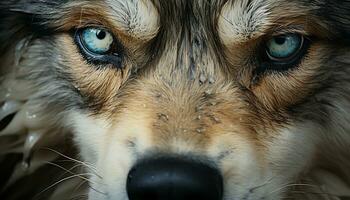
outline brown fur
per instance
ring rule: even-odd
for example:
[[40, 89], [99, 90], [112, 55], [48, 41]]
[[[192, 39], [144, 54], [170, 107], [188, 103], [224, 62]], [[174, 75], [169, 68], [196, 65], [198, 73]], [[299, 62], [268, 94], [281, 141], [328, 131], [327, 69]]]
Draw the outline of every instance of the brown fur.
[[[249, 145], [254, 153], [253, 159], [257, 164], [255, 171], [283, 168], [283, 163], [275, 162], [270, 154], [273, 147], [283, 144], [284, 131], [294, 128], [306, 129], [301, 126], [309, 123], [323, 130], [336, 130], [333, 126], [342, 127], [337, 121], [338, 113], [347, 109], [348, 104], [339, 110], [335, 96], [349, 104], [349, 78], [349, 61], [350, 2], [321, 0], [313, 1], [298, 0], [286, 1], [238, 1], [191, 1], [179, 0], [165, 1], [153, 0], [152, 4], [143, 2], [154, 15], [133, 19], [145, 26], [139, 28], [122, 26], [133, 23], [122, 17], [133, 17], [132, 9], [122, 10], [123, 3], [111, 1], [70, 1], [52, 6], [47, 1], [37, 2], [42, 8], [28, 2], [17, 5], [12, 1], [8, 3], [0, 3], [0, 11], [4, 10], [6, 19], [14, 18], [18, 21], [24, 21], [20, 27], [10, 23], [1, 23], [0, 28], [5, 27], [16, 34], [13, 43], [6, 41], [10, 38], [4, 31], [0, 31], [1, 52], [13, 51], [19, 38], [27, 38], [30, 42], [20, 62], [24, 69], [25, 78], [34, 83], [39, 92], [34, 98], [53, 112], [62, 113], [57, 121], [64, 121], [65, 115], [70, 116], [78, 113], [93, 121], [92, 126], [101, 122], [109, 125], [103, 126], [101, 136], [89, 146], [83, 142], [85, 136], [81, 133], [74, 135], [85, 159], [104, 171], [125, 170], [133, 163], [149, 154], [177, 154], [196, 157], [206, 157], [216, 163], [227, 181], [243, 175], [237, 169], [241, 163], [232, 163], [236, 155], [245, 155]], [[102, 27], [111, 31], [123, 46], [125, 54], [122, 64], [119, 68], [112, 65], [95, 65], [85, 60], [74, 41], [77, 29], [89, 26]], [[275, 35], [292, 32], [302, 34], [311, 41], [310, 47], [298, 66], [284, 71], [267, 70], [260, 73], [265, 64], [259, 57], [263, 49], [262, 44]], [[302, 178], [294, 178], [324, 164], [324, 160], [319, 158], [319, 150], [306, 148], [340, 142], [345, 148], [350, 141], [347, 126], [336, 133], [342, 139], [319, 136], [311, 144], [305, 143], [305, 155], [298, 156], [310, 158], [313, 162], [299, 163], [300, 171], [288, 177], [288, 181], [297, 182]], [[102, 164], [112, 160], [113, 155], [110, 149], [118, 149], [126, 155], [119, 155], [124, 165], [118, 170]], [[308, 142], [316, 132], [298, 137]], [[72, 118], [73, 133], [79, 125], [76, 118]], [[291, 155], [299, 148], [294, 146], [289, 150]], [[34, 17], [31, 23], [25, 20], [28, 15]], [[87, 152], [94, 151], [98, 161]], [[337, 14], [327, 13], [330, 6]], [[236, 197], [225, 197], [249, 199], [243, 195]], [[20, 34], [20, 30], [25, 31], [27, 35]], [[284, 197], [282, 193], [276, 199]], [[122, 178], [125, 173], [118, 173]], [[269, 198], [264, 196], [256, 199]], [[260, 11], [262, 16], [256, 16]], [[245, 19], [252, 20], [246, 23]], [[125, 11], [126, 15], [120, 16]]]

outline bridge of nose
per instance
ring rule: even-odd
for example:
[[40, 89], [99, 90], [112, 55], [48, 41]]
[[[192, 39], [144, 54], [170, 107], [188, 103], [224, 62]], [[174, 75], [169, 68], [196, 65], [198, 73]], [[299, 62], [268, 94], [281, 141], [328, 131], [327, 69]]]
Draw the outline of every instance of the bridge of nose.
[[[204, 13], [203, 8], [192, 9], [187, 9], [181, 8], [183, 11], [174, 11], [161, 15], [162, 24], [167, 23], [165, 27], [160, 29], [159, 38], [156, 38], [156, 44], [153, 50], [158, 52], [152, 59], [152, 62], [144, 69], [147, 73], [140, 73], [142, 77], [139, 78], [137, 89], [141, 93], [129, 98], [136, 98], [149, 100], [146, 110], [151, 111], [150, 118], [153, 120], [150, 125], [153, 139], [151, 141], [157, 141], [161, 145], [173, 143], [178, 147], [191, 146], [195, 143], [200, 146], [205, 145], [214, 131], [215, 127], [225, 124], [225, 120], [222, 117], [222, 111], [228, 108], [232, 102], [226, 103], [229, 99], [233, 99], [235, 94], [232, 86], [228, 84], [227, 77], [223, 71], [220, 59], [220, 52], [215, 50], [215, 44], [212, 31], [206, 20], [211, 19], [202, 19]], [[194, 6], [194, 1], [183, 1], [183, 6]], [[185, 14], [185, 10], [190, 11]]]
[[176, 79], [173, 81], [179, 81], [179, 79], [188, 79], [192, 80], [196, 79], [201, 82], [214, 81], [215, 76], [220, 76], [221, 71], [218, 60], [219, 60], [216, 41], [215, 28], [210, 22], [212, 22], [213, 14], [209, 11], [212, 9], [207, 2], [182, 0], [172, 0], [161, 4], [162, 8], [159, 8], [161, 23], [163, 25], [160, 31], [160, 36], [157, 40], [158, 44], [156, 48], [158, 52], [156, 65], [156, 73], [167, 79]]
[[[199, 140], [204, 141], [203, 133], [210, 132], [211, 127], [220, 123], [220, 118], [216, 113], [219, 109], [218, 104], [223, 93], [228, 93], [222, 85], [225, 84], [225, 76], [218, 61], [217, 55], [214, 50], [212, 41], [208, 39], [208, 30], [206, 26], [193, 16], [189, 16], [189, 21], [194, 23], [185, 22], [178, 30], [179, 34], [165, 32], [164, 47], [159, 56], [159, 60], [152, 66], [153, 70], [146, 79], [151, 82], [154, 98], [156, 105], [155, 110], [157, 119], [153, 126], [157, 132], [162, 132], [158, 136], [172, 140], [179, 137], [183, 141]], [[158, 81], [154, 82], [155, 76]]]

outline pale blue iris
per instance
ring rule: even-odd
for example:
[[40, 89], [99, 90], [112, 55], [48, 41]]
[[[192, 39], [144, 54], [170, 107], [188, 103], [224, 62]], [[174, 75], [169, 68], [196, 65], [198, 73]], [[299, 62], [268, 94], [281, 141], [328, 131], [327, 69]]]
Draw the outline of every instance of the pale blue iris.
[[274, 37], [268, 41], [267, 45], [267, 49], [270, 56], [276, 58], [281, 59], [290, 57], [294, 55], [300, 48], [302, 42], [302, 38], [297, 34], [287, 34], [289, 35], [278, 36]]
[[88, 28], [82, 31], [82, 40], [84, 44], [84, 45], [90, 52], [98, 54], [103, 54], [107, 53], [110, 49], [113, 42], [113, 38], [111, 34], [103, 30], [99, 29], [92, 28]]

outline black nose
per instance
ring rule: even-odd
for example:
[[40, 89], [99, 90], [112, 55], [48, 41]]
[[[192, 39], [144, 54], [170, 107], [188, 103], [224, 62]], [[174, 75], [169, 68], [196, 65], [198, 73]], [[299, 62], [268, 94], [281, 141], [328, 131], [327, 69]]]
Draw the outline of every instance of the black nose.
[[130, 200], [221, 200], [223, 193], [223, 180], [221, 175], [216, 169], [204, 164], [192, 161], [175, 158], [159, 158], [157, 159], [147, 160], [137, 164], [129, 173], [127, 183], [127, 192]]

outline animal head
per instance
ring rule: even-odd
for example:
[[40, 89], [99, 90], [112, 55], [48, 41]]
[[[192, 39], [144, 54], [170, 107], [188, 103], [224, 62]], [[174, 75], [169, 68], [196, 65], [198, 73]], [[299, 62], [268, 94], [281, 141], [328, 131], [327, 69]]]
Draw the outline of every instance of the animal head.
[[[332, 152], [347, 146], [350, 140], [347, 136], [350, 106], [349, 100], [350, 32], [350, 1], [307, 0], [198, 0], [194, 1], [178, 0], [101, 0], [83, 1], [12, 0], [0, 3], [1, 12], [0, 51], [5, 55], [3, 59], [20, 70], [23, 77], [35, 85], [38, 90], [32, 97], [42, 108], [42, 112], [50, 113], [55, 122], [72, 130], [75, 142], [80, 150], [82, 159], [90, 165], [86, 169], [91, 172], [89, 199], [225, 199], [260, 200], [264, 199], [305, 198], [308, 194], [293, 194], [293, 188], [310, 169], [321, 164]], [[22, 52], [17, 64], [11, 61], [15, 56], [13, 52], [22, 43]], [[1, 67], [3, 75], [10, 70]]]

